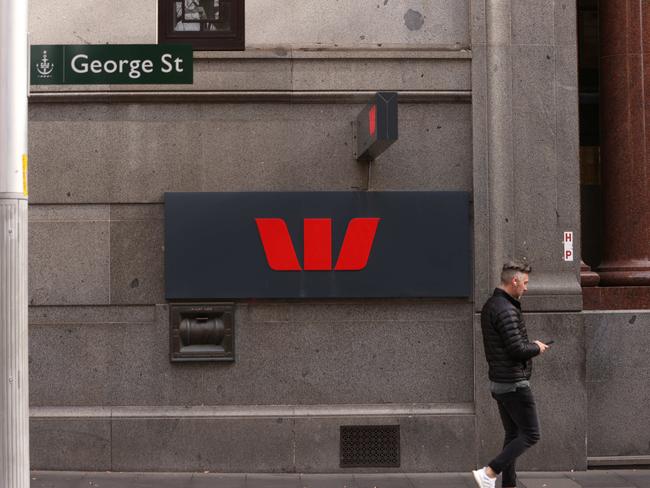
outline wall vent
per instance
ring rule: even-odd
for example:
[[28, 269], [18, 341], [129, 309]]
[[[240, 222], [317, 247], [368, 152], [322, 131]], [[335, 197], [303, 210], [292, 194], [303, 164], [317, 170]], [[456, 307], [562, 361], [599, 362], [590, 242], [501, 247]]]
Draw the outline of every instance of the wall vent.
[[340, 467], [344, 468], [363, 467], [400, 467], [400, 425], [375, 425], [349, 426], [340, 426]]

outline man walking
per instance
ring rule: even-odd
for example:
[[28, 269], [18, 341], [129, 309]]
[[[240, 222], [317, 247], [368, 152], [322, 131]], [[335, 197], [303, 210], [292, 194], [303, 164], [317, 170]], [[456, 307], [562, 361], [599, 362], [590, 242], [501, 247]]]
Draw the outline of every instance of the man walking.
[[531, 267], [524, 263], [511, 261], [504, 264], [501, 275], [501, 282], [483, 307], [481, 314], [481, 325], [485, 352], [489, 368], [490, 391], [496, 401], [505, 432], [504, 450], [486, 466], [472, 473], [479, 488], [494, 488], [497, 476], [502, 473], [502, 488], [516, 488], [516, 478], [515, 463], [517, 458], [540, 439], [539, 424], [534, 400], [529, 381], [532, 369], [532, 358], [545, 352], [548, 346], [540, 341], [529, 342], [519, 300], [527, 290]]

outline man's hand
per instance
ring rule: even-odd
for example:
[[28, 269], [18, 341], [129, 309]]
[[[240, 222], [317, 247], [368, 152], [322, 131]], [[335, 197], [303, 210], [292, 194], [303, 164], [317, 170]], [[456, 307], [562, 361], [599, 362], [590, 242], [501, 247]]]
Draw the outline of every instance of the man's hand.
[[543, 354], [549, 347], [549, 346], [541, 342], [542, 341], [534, 340], [536, 341], [532, 341], [539, 346], [540, 350], [540, 354]]

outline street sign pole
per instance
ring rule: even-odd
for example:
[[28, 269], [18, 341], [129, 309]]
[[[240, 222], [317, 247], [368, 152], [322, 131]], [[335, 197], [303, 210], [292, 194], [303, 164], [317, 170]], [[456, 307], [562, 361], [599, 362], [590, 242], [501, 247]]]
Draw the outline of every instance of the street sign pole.
[[29, 428], [28, 377], [28, 322], [27, 318], [28, 302], [27, 273], [27, 193], [27, 154], [28, 45], [27, 29], [28, 15], [27, 1], [0, 0], [0, 486], [10, 488], [29, 488]]

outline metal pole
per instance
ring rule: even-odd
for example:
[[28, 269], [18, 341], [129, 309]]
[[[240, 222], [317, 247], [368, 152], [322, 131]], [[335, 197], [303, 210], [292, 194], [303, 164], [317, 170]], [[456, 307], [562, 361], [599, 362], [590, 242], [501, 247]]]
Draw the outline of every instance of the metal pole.
[[28, 13], [26, 0], [0, 0], [0, 486], [8, 488], [29, 488], [29, 465], [28, 340], [27, 237], [27, 147], [28, 45], [27, 29]]

